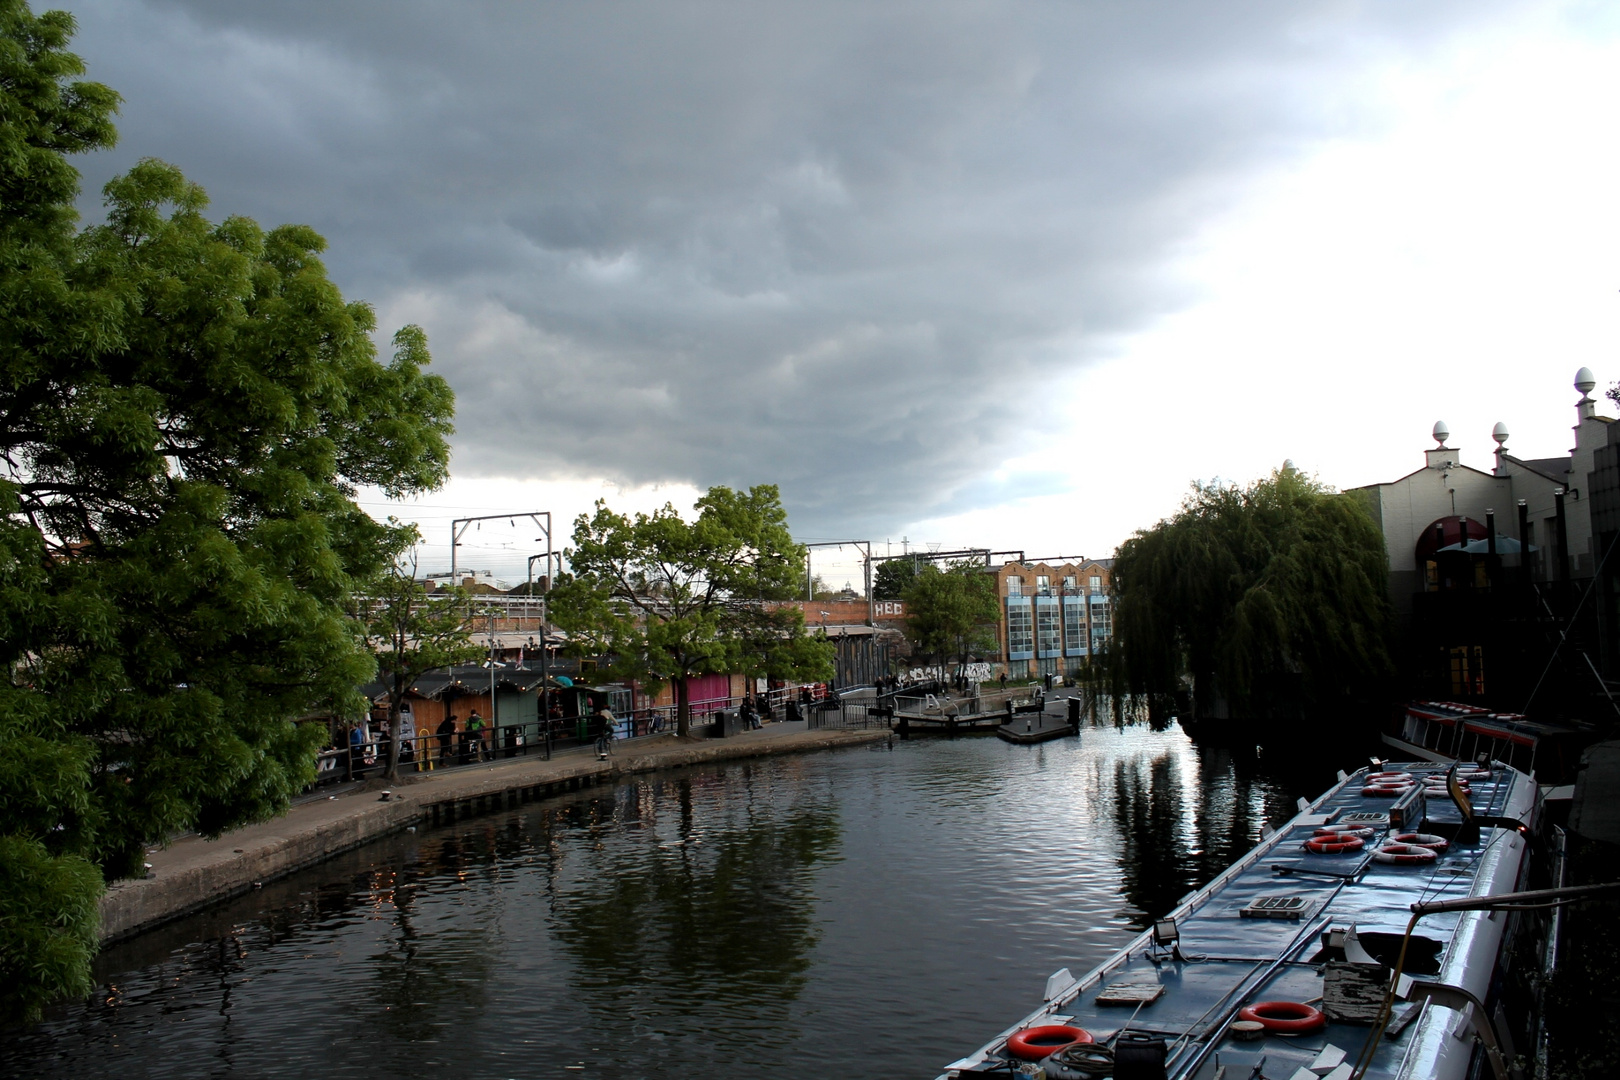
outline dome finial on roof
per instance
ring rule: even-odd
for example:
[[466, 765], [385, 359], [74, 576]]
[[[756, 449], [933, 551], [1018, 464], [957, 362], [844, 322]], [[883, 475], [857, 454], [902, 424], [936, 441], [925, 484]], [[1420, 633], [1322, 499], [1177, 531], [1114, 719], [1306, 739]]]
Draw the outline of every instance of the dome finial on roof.
[[1492, 436], [1500, 448], [1505, 449], [1505, 444], [1509, 437], [1509, 430], [1507, 426], [1504, 422], [1498, 422], [1493, 429]]
[[1438, 444], [1440, 448], [1445, 448], [1450, 434], [1449, 429], [1444, 421], [1437, 421], [1432, 430], [1432, 436]]
[[1574, 382], [1574, 386], [1585, 398], [1596, 387], [1596, 379], [1590, 368], [1583, 366], [1577, 371]]

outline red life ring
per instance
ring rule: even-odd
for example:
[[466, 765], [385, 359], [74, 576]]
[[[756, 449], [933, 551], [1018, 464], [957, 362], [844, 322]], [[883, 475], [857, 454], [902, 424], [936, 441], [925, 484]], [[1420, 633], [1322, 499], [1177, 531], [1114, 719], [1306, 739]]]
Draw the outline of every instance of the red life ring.
[[1370, 827], [1358, 825], [1330, 825], [1317, 828], [1314, 834], [1318, 837], [1355, 837], [1365, 840], [1370, 839], [1374, 834], [1374, 830]]
[[1389, 843], [1381, 847], [1374, 857], [1377, 862], [1395, 864], [1424, 864], [1432, 862], [1438, 857], [1436, 851], [1426, 847], [1397, 843]]
[[1375, 785], [1362, 788], [1361, 795], [1369, 797], [1389, 797], [1402, 795], [1409, 790], [1412, 785], [1395, 786], [1381, 785]]
[[1093, 1042], [1091, 1034], [1083, 1029], [1067, 1025], [1045, 1025], [1020, 1030], [1008, 1038], [1005, 1049], [1014, 1056], [1029, 1061], [1039, 1061], [1058, 1051], [1077, 1044], [1087, 1044]]
[[1396, 771], [1388, 771], [1368, 774], [1366, 782], [1374, 785], [1388, 783], [1411, 782], [1412, 778], [1408, 773]]
[[1320, 1010], [1303, 1003], [1283, 1001], [1263, 1002], [1241, 1009], [1238, 1015], [1240, 1020], [1260, 1023], [1270, 1032], [1282, 1034], [1297, 1034], [1313, 1032], [1326, 1026], [1326, 1017]]
[[1363, 848], [1364, 840], [1360, 837], [1352, 834], [1335, 833], [1331, 834], [1314, 836], [1305, 842], [1305, 847], [1311, 852], [1321, 854], [1334, 854], [1354, 852]]
[[1395, 844], [1423, 848], [1439, 853], [1446, 851], [1450, 843], [1444, 838], [1437, 835], [1417, 833], [1405, 833], [1394, 836], [1391, 841]]

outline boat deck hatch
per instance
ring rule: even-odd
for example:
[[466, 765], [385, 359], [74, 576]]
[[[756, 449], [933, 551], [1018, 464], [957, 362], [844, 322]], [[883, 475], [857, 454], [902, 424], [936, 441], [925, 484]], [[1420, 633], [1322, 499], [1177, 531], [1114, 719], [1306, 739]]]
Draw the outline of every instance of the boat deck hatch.
[[1245, 918], [1300, 919], [1308, 907], [1305, 899], [1300, 896], [1261, 896], [1253, 899], [1239, 911], [1240, 916]]

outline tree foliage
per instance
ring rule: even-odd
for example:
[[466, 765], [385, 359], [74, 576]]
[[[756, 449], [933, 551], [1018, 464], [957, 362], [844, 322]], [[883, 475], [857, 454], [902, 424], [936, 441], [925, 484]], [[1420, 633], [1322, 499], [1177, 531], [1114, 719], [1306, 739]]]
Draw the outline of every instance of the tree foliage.
[[397, 781], [401, 740], [415, 733], [401, 729], [401, 707], [412, 684], [428, 671], [476, 661], [485, 655], [484, 649], [471, 640], [470, 621], [473, 613], [467, 590], [455, 587], [435, 589], [431, 595], [417, 578], [416, 545], [420, 536], [413, 526], [395, 526], [398, 553], [386, 572], [357, 599], [357, 614], [366, 628], [366, 640], [376, 658], [378, 678], [386, 685], [390, 738], [386, 775], [388, 781]]
[[904, 591], [906, 635], [916, 653], [925, 659], [966, 663], [973, 654], [991, 652], [995, 647], [995, 628], [1000, 616], [995, 578], [985, 572], [981, 564], [966, 562], [952, 565], [943, 570], [932, 564], [922, 565]]
[[878, 563], [873, 575], [873, 598], [877, 600], [901, 600], [908, 588], [919, 572], [919, 563], [913, 558], [890, 558]]
[[21, 0], [0, 0], [0, 522], [0, 752], [0, 971], [6, 1012], [26, 1015], [52, 996], [85, 988], [102, 880], [142, 873], [145, 846], [191, 828], [208, 835], [275, 814], [313, 777], [313, 751], [325, 731], [293, 722], [313, 713], [361, 706], [356, 688], [375, 668], [346, 609], [352, 588], [387, 565], [388, 533], [352, 501], [357, 484], [399, 494], [436, 487], [446, 475], [452, 396], [446, 383], [421, 371], [429, 359], [423, 332], [410, 326], [395, 336], [392, 363], [376, 360], [371, 309], [345, 301], [319, 261], [323, 239], [302, 225], [264, 231], [247, 218], [205, 219], [206, 196], [171, 166], [147, 159], [105, 186], [106, 223], [81, 230], [74, 209], [79, 177], [64, 155], [113, 145], [117, 95], [100, 84], [72, 81], [84, 68], [66, 48], [74, 20], [60, 11], [35, 17]]
[[1217, 485], [1197, 486], [1175, 517], [1134, 535], [1118, 551], [1112, 574], [1116, 626], [1107, 661], [1118, 688], [1135, 694], [1164, 695], [1179, 691], [1184, 674], [1194, 679], [1197, 711], [1204, 715], [1219, 694], [1236, 715], [1261, 716], [1302, 708], [1337, 708], [1357, 699], [1390, 671], [1386, 549], [1380, 531], [1356, 496], [1335, 493], [1287, 465], [1247, 489]]
[[765, 602], [791, 598], [801, 585], [806, 550], [792, 540], [775, 485], [759, 485], [742, 492], [714, 486], [696, 503], [697, 517], [689, 523], [670, 504], [652, 514], [618, 515], [599, 500], [594, 515], [580, 515], [566, 557], [571, 567], [550, 594], [554, 621], [572, 636], [575, 655], [601, 657], [605, 673], [654, 685], [675, 684], [680, 735], [690, 734], [690, 709], [685, 678], [706, 673], [741, 673], [783, 678], [828, 678], [832, 673], [831, 646], [805, 635], [802, 611]]

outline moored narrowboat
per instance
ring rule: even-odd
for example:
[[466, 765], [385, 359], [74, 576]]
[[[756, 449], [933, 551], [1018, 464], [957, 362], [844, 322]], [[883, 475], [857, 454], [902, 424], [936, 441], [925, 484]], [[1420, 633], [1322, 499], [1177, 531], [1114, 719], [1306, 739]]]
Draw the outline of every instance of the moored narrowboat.
[[1443, 911], [1414, 918], [1413, 905], [1507, 893], [1521, 885], [1538, 786], [1528, 774], [1500, 763], [1483, 766], [1419, 761], [1348, 775], [1245, 856], [1104, 963], [1079, 979], [1062, 969], [1049, 979], [1040, 1006], [978, 1049], [947, 1066], [940, 1080], [985, 1076], [1038, 1076], [1053, 1080], [1246, 1080], [1257, 1075], [1277, 1080], [1463, 1080], [1478, 1075], [1506, 1075], [1504, 1041], [1494, 1022], [1493, 976], [1502, 950], [1506, 916], [1489, 910]]

